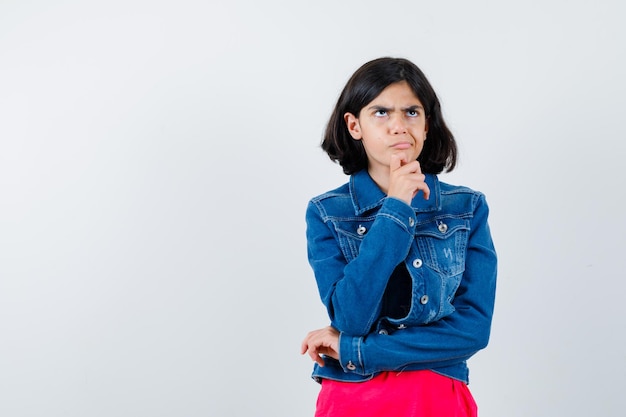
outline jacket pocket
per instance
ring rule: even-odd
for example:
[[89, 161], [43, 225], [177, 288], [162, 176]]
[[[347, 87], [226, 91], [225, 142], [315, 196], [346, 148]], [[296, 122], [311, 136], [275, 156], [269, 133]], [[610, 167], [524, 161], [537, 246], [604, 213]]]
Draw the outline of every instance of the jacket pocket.
[[465, 256], [470, 228], [469, 224], [469, 220], [461, 218], [444, 218], [440, 219], [435, 219], [429, 222], [419, 225], [416, 229], [416, 240], [424, 261], [429, 267], [445, 277], [450, 277], [457, 276], [463, 273], [465, 266]]
[[334, 222], [335, 230], [337, 234], [339, 245], [348, 263], [355, 258], [359, 252], [360, 245], [372, 224], [374, 219], [357, 218], [353, 220], [344, 220]]

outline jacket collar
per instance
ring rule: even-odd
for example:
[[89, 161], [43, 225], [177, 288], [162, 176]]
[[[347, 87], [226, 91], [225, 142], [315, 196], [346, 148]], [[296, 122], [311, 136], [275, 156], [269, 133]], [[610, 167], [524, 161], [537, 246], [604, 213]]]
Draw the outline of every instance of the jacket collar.
[[[366, 169], [353, 174], [350, 178], [349, 187], [355, 212], [358, 215], [381, 205], [386, 196], [370, 176]], [[430, 195], [429, 200], [425, 200], [421, 191], [416, 195], [412, 201], [411, 206], [417, 213], [435, 211], [440, 209], [440, 188], [439, 181], [436, 175], [430, 174], [425, 174], [426, 178], [426, 183], [430, 189]]]

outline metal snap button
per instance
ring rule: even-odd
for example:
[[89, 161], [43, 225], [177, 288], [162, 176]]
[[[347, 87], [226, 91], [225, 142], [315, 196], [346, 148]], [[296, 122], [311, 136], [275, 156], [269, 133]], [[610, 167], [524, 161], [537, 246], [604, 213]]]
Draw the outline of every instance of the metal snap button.
[[405, 329], [406, 327], [406, 325], [405, 324], [401, 324], [396, 327], [400, 330]]
[[360, 225], [359, 226], [357, 229], [357, 234], [361, 236], [365, 234], [367, 230], [364, 226]]
[[423, 295], [420, 299], [420, 303], [423, 304], [423, 305], [428, 303], [429, 299], [428, 295]]
[[412, 264], [414, 268], [421, 268], [422, 264], [423, 264], [422, 260], [418, 258], [419, 259], [415, 259]]
[[346, 366], [347, 369], [351, 371], [353, 371], [357, 368], [356, 367], [350, 360]]
[[448, 229], [448, 227], [445, 223], [441, 222], [438, 226], [438, 230], [442, 233], [446, 233]]
[[388, 331], [386, 329], [382, 329], [380, 330], [379, 330], [378, 334], [383, 335], [388, 335]]
[[413, 227], [415, 223], [415, 222], [413, 218], [409, 218], [408, 223], [410, 227]]

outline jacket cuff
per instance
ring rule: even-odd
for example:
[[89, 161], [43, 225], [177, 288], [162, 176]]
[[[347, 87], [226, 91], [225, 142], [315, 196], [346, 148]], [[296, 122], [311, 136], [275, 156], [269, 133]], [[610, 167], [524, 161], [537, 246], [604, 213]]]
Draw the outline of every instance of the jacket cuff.
[[416, 214], [414, 209], [403, 201], [394, 197], [386, 197], [380, 210], [377, 215], [390, 218], [402, 227], [407, 232], [412, 235], [414, 235], [416, 222]]
[[364, 365], [361, 360], [360, 348], [363, 338], [361, 337], [353, 337], [341, 332], [339, 339], [339, 361], [344, 372], [351, 374], [355, 374], [364, 375]]

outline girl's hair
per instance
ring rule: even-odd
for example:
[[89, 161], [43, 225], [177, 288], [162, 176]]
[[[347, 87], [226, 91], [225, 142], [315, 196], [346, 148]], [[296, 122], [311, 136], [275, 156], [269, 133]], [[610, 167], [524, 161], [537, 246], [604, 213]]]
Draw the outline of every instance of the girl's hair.
[[341, 165], [345, 174], [350, 175], [368, 167], [368, 159], [362, 141], [353, 139], [349, 132], [344, 119], [344, 114], [348, 112], [353, 114], [358, 118], [362, 108], [372, 101], [388, 86], [397, 82], [406, 81], [424, 107], [428, 123], [428, 138], [418, 159], [423, 173], [440, 174], [444, 169], [448, 172], [454, 169], [457, 159], [457, 146], [453, 135], [446, 125], [441, 112], [440, 103], [432, 87], [423, 73], [416, 65], [406, 59], [385, 57], [373, 60], [362, 65], [351, 77], [344, 88], [329, 120], [321, 146], [331, 159]]

